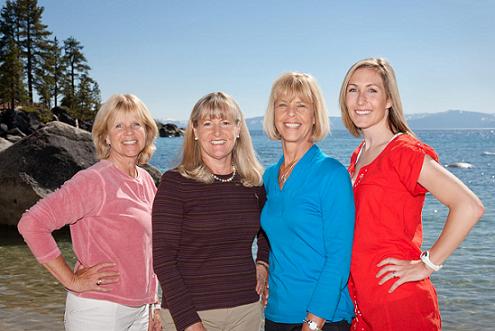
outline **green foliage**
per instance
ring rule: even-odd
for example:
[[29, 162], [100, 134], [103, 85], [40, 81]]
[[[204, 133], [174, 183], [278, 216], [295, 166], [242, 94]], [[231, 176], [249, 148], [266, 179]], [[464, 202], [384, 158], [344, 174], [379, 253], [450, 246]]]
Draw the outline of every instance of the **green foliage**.
[[68, 107], [71, 115], [81, 120], [93, 119], [101, 101], [100, 90], [97, 82], [89, 76], [90, 67], [83, 52], [83, 46], [73, 36], [63, 41], [63, 46], [59, 45], [57, 38], [50, 39], [51, 33], [46, 25], [42, 23], [43, 7], [39, 6], [37, 0], [7, 0], [1, 10], [0, 21], [0, 103], [8, 103], [13, 108], [17, 105], [22, 105], [25, 110], [35, 105], [34, 97], [39, 98], [35, 109], [41, 109], [42, 120], [53, 118], [48, 110], [59, 105], [59, 98], [62, 97], [61, 105]]

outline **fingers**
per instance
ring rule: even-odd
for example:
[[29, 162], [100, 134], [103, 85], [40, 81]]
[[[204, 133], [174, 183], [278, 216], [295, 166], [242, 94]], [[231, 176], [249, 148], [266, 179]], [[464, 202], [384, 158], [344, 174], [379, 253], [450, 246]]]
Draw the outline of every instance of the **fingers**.
[[391, 293], [401, 285], [406, 282], [406, 281], [401, 278], [399, 278], [396, 282], [395, 281], [389, 290], [388, 293]]
[[404, 265], [408, 263], [410, 261], [397, 259], [395, 258], [390, 258], [390, 257], [384, 259], [377, 264], [377, 267], [382, 267], [382, 266], [391, 264], [392, 265]]
[[[393, 271], [388, 273], [383, 277], [380, 279], [378, 284], [381, 285], [385, 283], [391, 279], [396, 278], [400, 278], [398, 273], [397, 271]], [[377, 277], [378, 279], [378, 276]]]
[[389, 272], [393, 272], [398, 270], [398, 267], [395, 265], [388, 265], [380, 269], [378, 273], [376, 274], [376, 278], [379, 278], [385, 274]]

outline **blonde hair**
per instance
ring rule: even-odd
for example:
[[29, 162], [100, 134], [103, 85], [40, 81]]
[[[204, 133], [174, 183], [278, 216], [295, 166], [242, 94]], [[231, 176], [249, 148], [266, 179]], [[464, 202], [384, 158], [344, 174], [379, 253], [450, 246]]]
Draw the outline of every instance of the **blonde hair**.
[[263, 126], [265, 132], [270, 139], [280, 141], [281, 137], [275, 125], [275, 103], [282, 97], [299, 97], [311, 103], [314, 110], [315, 123], [313, 127], [312, 140], [314, 142], [324, 139], [330, 131], [330, 125], [324, 99], [315, 78], [308, 74], [295, 72], [290, 72], [282, 75], [273, 83], [266, 113], [265, 113]]
[[146, 164], [151, 158], [156, 148], [154, 142], [158, 134], [157, 124], [152, 117], [150, 112], [142, 101], [134, 95], [130, 94], [115, 94], [103, 103], [96, 115], [92, 131], [93, 140], [96, 147], [97, 155], [99, 159], [108, 159], [110, 155], [110, 150], [109, 145], [105, 142], [109, 131], [109, 125], [118, 115], [125, 114], [135, 113], [145, 126], [146, 136], [145, 146], [139, 155], [137, 160], [139, 165]]
[[240, 176], [242, 185], [248, 187], [262, 185], [262, 178], [263, 168], [256, 156], [254, 150], [249, 132], [239, 106], [233, 98], [225, 93], [221, 92], [214, 92], [202, 97], [195, 105], [191, 113], [185, 133], [182, 156], [182, 160], [177, 168], [181, 175], [205, 183], [212, 183], [214, 179], [210, 170], [205, 164], [201, 156], [200, 144], [196, 140], [195, 142], [193, 129], [197, 127], [200, 121], [207, 118], [216, 118], [232, 120], [236, 125], [240, 126], [239, 138], [237, 139], [232, 152], [233, 163], [237, 172]]
[[379, 73], [382, 79], [387, 97], [390, 99], [392, 105], [389, 109], [388, 116], [387, 118], [389, 127], [394, 134], [400, 132], [407, 133], [414, 136], [413, 132], [408, 125], [404, 115], [396, 77], [393, 69], [389, 62], [382, 58], [368, 58], [357, 62], [350, 68], [345, 77], [341, 87], [339, 99], [340, 108], [343, 122], [345, 126], [352, 135], [356, 137], [360, 136], [361, 132], [359, 128], [355, 126], [350, 117], [346, 102], [347, 87], [352, 76], [358, 69], [365, 68], [374, 70]]

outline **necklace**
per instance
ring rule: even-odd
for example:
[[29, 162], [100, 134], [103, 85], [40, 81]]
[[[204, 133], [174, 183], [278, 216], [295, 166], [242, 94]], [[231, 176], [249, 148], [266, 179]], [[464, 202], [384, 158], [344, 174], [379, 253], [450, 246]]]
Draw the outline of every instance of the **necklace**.
[[279, 173], [279, 182], [280, 186], [283, 186], [287, 180], [291, 172], [298, 160], [299, 159], [296, 159], [289, 163], [289, 164], [286, 168], [284, 165], [283, 170], [281, 166]]
[[228, 178], [224, 179], [219, 177], [212, 173], [213, 174], [211, 174], [214, 179], [223, 183], [230, 182], [233, 180], [236, 174], [236, 169], [234, 165], [232, 165], [232, 171], [233, 169], [232, 175]]

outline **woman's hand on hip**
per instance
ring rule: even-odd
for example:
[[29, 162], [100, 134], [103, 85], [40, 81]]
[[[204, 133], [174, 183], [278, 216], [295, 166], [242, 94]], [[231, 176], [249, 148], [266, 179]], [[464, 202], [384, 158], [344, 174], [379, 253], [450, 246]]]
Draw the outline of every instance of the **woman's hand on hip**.
[[379, 278], [378, 284], [382, 285], [392, 279], [397, 278], [390, 288], [388, 293], [391, 293], [400, 286], [405, 283], [410, 282], [419, 281], [430, 277], [433, 271], [425, 266], [421, 260], [402, 260], [394, 258], [386, 258], [376, 265], [381, 268], [380, 269], [375, 278]]
[[107, 292], [112, 290], [108, 286], [116, 283], [119, 281], [120, 273], [115, 269], [116, 263], [105, 262], [107, 263], [100, 263], [90, 267], [81, 267], [75, 272], [72, 280], [68, 287], [68, 289], [74, 292], [85, 292], [90, 291]]

